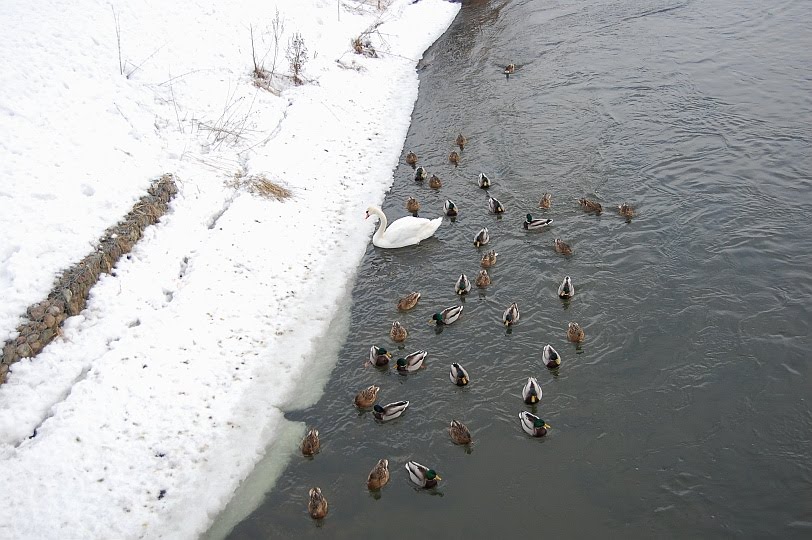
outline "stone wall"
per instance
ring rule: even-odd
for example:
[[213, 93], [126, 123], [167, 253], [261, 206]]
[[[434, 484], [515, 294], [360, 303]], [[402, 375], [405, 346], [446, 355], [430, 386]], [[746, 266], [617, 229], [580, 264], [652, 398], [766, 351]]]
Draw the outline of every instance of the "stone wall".
[[17, 337], [5, 342], [0, 365], [0, 384], [4, 383], [10, 366], [22, 358], [35, 356], [60, 333], [60, 328], [66, 317], [78, 314], [84, 309], [90, 290], [102, 273], [110, 273], [119, 258], [130, 251], [148, 226], [156, 223], [167, 210], [170, 201], [177, 192], [174, 175], [166, 174], [152, 184], [147, 194], [138, 201], [122, 221], [106, 230], [99, 242], [96, 250], [84, 257], [81, 261], [62, 273], [46, 299], [27, 308], [24, 322], [17, 327]]

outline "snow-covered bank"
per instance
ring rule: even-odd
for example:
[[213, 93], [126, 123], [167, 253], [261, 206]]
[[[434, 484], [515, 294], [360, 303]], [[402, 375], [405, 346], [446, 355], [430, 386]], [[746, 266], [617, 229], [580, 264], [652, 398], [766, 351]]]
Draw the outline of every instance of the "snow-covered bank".
[[[84, 256], [103, 230], [127, 212], [152, 179], [167, 171], [178, 175], [180, 191], [165, 219], [147, 232], [130, 257], [98, 283], [83, 314], [67, 320], [62, 335], [33, 360], [14, 363], [8, 382], [0, 388], [0, 490], [8, 494], [0, 527], [0, 538], [133, 537], [194, 537], [205, 530], [280, 431], [283, 410], [297, 401], [297, 384], [308, 371], [328, 372], [336, 358], [324, 356], [319, 343], [350, 283], [374, 225], [362, 221], [367, 204], [380, 202], [391, 181], [417, 93], [416, 59], [449, 25], [460, 6], [440, 0], [407, 1], [357, 2], [281, 0], [276, 3], [187, 1], [105, 4], [84, 0], [69, 4], [12, 2], [3, 9], [0, 63], [5, 82], [0, 87], [0, 296], [0, 334], [10, 338], [26, 306], [45, 297], [57, 272]], [[303, 72], [308, 84], [295, 88], [282, 76], [272, 81], [280, 97], [252, 85], [251, 29], [267, 68], [271, 63], [277, 6], [284, 26], [275, 71], [288, 74], [285, 46], [293, 32], [301, 33], [310, 55]], [[281, 202], [258, 198], [228, 184], [236, 176], [262, 175], [292, 191], [292, 197]], [[349, 41], [380, 20], [383, 24], [369, 36], [381, 57], [368, 58], [352, 53]]]

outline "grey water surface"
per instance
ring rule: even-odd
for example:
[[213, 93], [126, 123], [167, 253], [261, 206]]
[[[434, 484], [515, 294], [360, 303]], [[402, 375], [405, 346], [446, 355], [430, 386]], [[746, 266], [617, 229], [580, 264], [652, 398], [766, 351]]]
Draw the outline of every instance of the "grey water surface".
[[[461, 215], [419, 246], [390, 251], [369, 246], [354, 288], [350, 331], [324, 395], [314, 407], [287, 416], [320, 429], [323, 448], [313, 459], [296, 455], [262, 505], [232, 531], [230, 538], [492, 538], [498, 535], [634, 538], [812, 537], [812, 370], [810, 366], [812, 274], [812, 54], [812, 3], [801, 0], [766, 2], [645, 0], [549, 1], [492, 1], [466, 2], [456, 20], [419, 63], [421, 86], [405, 148], [444, 183], [438, 191], [412, 181], [412, 168], [400, 164], [383, 208], [391, 220], [406, 215], [405, 198], [419, 198], [422, 218], [439, 216], [446, 197], [458, 203]], [[532, 439], [520, 429], [521, 388], [528, 376], [537, 376], [545, 394], [536, 412], [553, 427], [546, 438]], [[402, 354], [427, 349], [426, 369], [407, 376], [362, 365], [373, 343]], [[380, 402], [411, 400], [403, 417], [383, 425], [351, 405], [354, 394], [371, 383], [381, 386]], [[500, 252], [491, 287], [457, 298], [453, 283], [463, 271], [473, 280], [485, 249]], [[436, 490], [422, 491], [410, 485], [404, 464], [411, 459], [435, 468], [443, 479]], [[327, 519], [315, 523], [306, 513], [307, 490], [318, 485], [331, 504]], [[366, 476], [379, 458], [390, 461], [391, 481], [379, 494], [366, 491]], [[461, 320], [439, 332], [427, 322], [436, 310], [461, 303], [465, 306]], [[490, 193], [508, 208], [501, 219], [487, 213], [487, 195], [475, 183], [483, 170], [495, 181]], [[452, 418], [466, 422], [474, 436], [472, 448], [454, 446], [446, 430]], [[546, 342], [557, 348], [564, 360], [558, 372], [548, 371], [539, 361]], [[449, 365], [456, 360], [469, 369], [471, 385], [459, 389], [448, 380]], [[550, 229], [526, 232], [520, 225], [526, 213], [555, 219]], [[521, 310], [521, 321], [509, 332], [501, 324], [501, 312], [514, 300]], [[457, 169], [446, 160], [459, 131], [469, 138]], [[414, 311], [398, 313], [397, 298], [414, 289], [423, 295]], [[579, 321], [587, 337], [579, 348], [565, 340], [567, 322]], [[387, 335], [394, 319], [410, 331], [404, 348], [399, 350]], [[601, 216], [583, 213], [575, 200], [587, 196], [604, 204]], [[568, 302], [555, 294], [565, 274], [572, 277], [577, 294]], [[472, 236], [485, 225], [493, 237], [487, 248], [475, 249]], [[556, 236], [572, 244], [574, 254], [567, 259], [552, 249]], [[639, 214], [628, 223], [614, 208], [627, 200]], [[549, 211], [537, 208], [544, 191], [554, 196]], [[508, 79], [501, 71], [508, 62], [518, 67]]]

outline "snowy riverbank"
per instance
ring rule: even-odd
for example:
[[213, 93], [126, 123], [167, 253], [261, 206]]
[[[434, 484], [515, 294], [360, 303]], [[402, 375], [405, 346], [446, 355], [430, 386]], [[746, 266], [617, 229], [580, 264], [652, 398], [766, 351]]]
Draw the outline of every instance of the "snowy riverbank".
[[[0, 90], [0, 296], [0, 333], [9, 339], [28, 305], [45, 298], [57, 273], [87, 255], [103, 230], [121, 218], [155, 178], [168, 171], [177, 175], [180, 190], [167, 215], [146, 233], [131, 255], [93, 289], [85, 312], [66, 321], [62, 335], [34, 359], [14, 363], [8, 382], [0, 387], [0, 492], [7, 493], [0, 538], [72, 538], [196, 537], [206, 530], [284, 427], [283, 409], [302, 402], [298, 386], [315, 362], [321, 385], [335, 361], [319, 345], [351, 283], [374, 224], [362, 221], [367, 204], [380, 202], [392, 179], [417, 93], [416, 61], [455, 17], [460, 5], [439, 0], [405, 1], [361, 1], [287, 0], [275, 3], [193, 1], [101, 4], [86, 0], [66, 6], [51, 1], [34, 5], [14, 0], [0, 16], [7, 31], [0, 48], [4, 83]], [[288, 76], [287, 42], [299, 32], [308, 51], [301, 87], [282, 76], [269, 79], [278, 96], [253, 84], [252, 29], [255, 54], [268, 70], [274, 59], [274, 19], [282, 23], [275, 72]], [[254, 196], [234, 184], [264, 177], [292, 192], [282, 202]], [[353, 53], [350, 40], [375, 27], [367, 36], [380, 57], [370, 58]]]

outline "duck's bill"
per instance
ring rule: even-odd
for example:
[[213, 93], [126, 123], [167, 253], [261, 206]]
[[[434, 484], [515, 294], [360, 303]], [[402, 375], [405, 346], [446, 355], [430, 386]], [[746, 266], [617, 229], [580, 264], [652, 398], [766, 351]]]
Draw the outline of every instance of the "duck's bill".
[[546, 429], [551, 429], [551, 426], [550, 425], [545, 423], [543, 427]]

